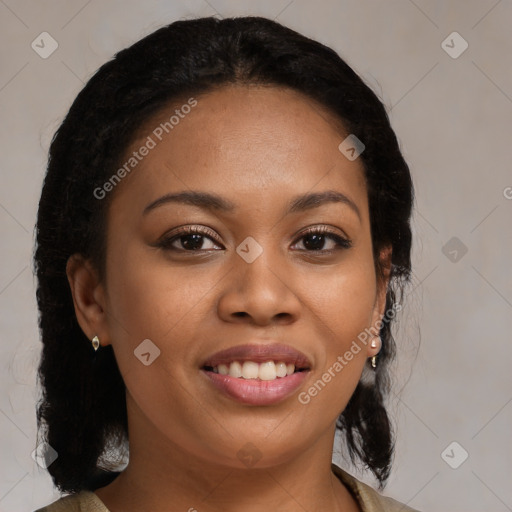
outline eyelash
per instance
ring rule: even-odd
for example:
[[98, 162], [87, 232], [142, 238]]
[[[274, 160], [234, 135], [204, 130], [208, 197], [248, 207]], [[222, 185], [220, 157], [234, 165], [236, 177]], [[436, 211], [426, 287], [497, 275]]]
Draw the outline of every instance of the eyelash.
[[[204, 252], [209, 252], [210, 250], [201, 249], [195, 250], [178, 249], [172, 246], [173, 242], [180, 239], [181, 237], [193, 234], [197, 234], [212, 239], [213, 242], [220, 244], [216, 239], [213, 231], [206, 228], [199, 228], [195, 226], [189, 226], [169, 236], [164, 236], [162, 240], [156, 245], [163, 249], [172, 251], [193, 253]], [[309, 228], [300, 234], [298, 241], [308, 235], [325, 235], [335, 241], [336, 245], [336, 249], [326, 250], [321, 249], [313, 250], [302, 249], [302, 251], [315, 254], [320, 253], [324, 255], [329, 255], [338, 250], [351, 248], [353, 244], [352, 240], [343, 237], [325, 227], [317, 227]]]

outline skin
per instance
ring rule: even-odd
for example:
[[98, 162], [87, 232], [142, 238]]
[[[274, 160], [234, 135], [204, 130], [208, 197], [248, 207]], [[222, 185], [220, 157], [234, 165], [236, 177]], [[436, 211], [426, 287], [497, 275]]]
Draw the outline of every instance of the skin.
[[[287, 88], [231, 85], [195, 98], [199, 102], [114, 190], [108, 214], [106, 278], [102, 283], [92, 263], [76, 255], [69, 259], [67, 271], [79, 323], [90, 340], [97, 334], [103, 346], [112, 344], [127, 390], [130, 454], [130, 464], [112, 484], [94, 491], [111, 511], [160, 510], [235, 511], [360, 510], [350, 492], [330, 471], [336, 420], [356, 388], [367, 358], [379, 352], [368, 344], [306, 405], [299, 403], [297, 394], [308, 389], [349, 347], [358, 334], [374, 325], [384, 315], [386, 280], [378, 281], [374, 269], [367, 194], [361, 159], [349, 161], [337, 148], [347, 134], [330, 113], [308, 98]], [[243, 343], [268, 344], [271, 340], [291, 345], [306, 354], [313, 366], [299, 392], [276, 405], [256, 407], [235, 402], [216, 390], [198, 370], [207, 355]], [[167, 193], [194, 189], [215, 193], [236, 204], [235, 212], [211, 211], [187, 204], [166, 203], [143, 215], [144, 207]], [[305, 211], [286, 214], [287, 203], [296, 195], [332, 190], [348, 195], [358, 208], [359, 215], [346, 204], [330, 202]], [[203, 237], [203, 255], [183, 247], [190, 238], [176, 238], [167, 248], [157, 247], [158, 240], [184, 226], [210, 228], [216, 238]], [[313, 254], [302, 234], [305, 228], [323, 226], [354, 243], [349, 249], [338, 247], [329, 236], [318, 247], [329, 255]], [[146, 367], [133, 353], [144, 339], [149, 339], [161, 350], [159, 357]], [[253, 263], [248, 263], [234, 251], [250, 235], [264, 251]], [[174, 112], [175, 104], [151, 120], [126, 154], [140, 147], [150, 133]], [[251, 441], [262, 457], [253, 467], [246, 467], [236, 453]], [[380, 253], [385, 267], [389, 270], [390, 248]]]

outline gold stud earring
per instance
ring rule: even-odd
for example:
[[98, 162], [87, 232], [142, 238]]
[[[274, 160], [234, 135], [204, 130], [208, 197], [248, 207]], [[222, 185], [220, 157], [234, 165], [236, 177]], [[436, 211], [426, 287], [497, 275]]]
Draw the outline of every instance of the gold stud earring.
[[95, 335], [92, 340], [92, 345], [94, 350], [97, 351], [100, 345], [100, 343], [99, 339], [97, 335]]

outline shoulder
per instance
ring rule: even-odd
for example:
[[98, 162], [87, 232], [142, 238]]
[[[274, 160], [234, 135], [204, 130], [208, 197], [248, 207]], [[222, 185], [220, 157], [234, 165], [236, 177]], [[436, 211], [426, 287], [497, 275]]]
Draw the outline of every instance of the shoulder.
[[68, 495], [59, 499], [51, 504], [39, 509], [33, 512], [110, 512], [101, 501], [93, 492], [84, 490], [78, 493]]
[[334, 473], [354, 494], [363, 512], [419, 512], [403, 504], [392, 498], [384, 496], [368, 485], [358, 480], [354, 477], [334, 464], [332, 464], [332, 469]]

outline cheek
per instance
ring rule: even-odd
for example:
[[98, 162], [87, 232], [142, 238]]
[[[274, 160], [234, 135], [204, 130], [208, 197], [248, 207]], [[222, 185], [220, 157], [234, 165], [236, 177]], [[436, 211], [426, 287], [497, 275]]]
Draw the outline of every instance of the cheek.
[[198, 326], [204, 325], [205, 305], [208, 301], [208, 292], [213, 293], [215, 280], [209, 281], [207, 272], [187, 267], [172, 267], [162, 259], [156, 265], [154, 259], [142, 256], [139, 248], [126, 246], [123, 254], [111, 254], [108, 286], [109, 298], [109, 325], [115, 357], [127, 388], [135, 403], [155, 424], [169, 420], [168, 411], [188, 409], [188, 415], [200, 417], [205, 413], [194, 409], [198, 405], [184, 389], [184, 383], [190, 376], [188, 372], [194, 352], [191, 348]]
[[[172, 265], [163, 258], [147, 257], [147, 250], [127, 245], [122, 254], [112, 254], [110, 261], [108, 288], [109, 296], [109, 325], [116, 354], [130, 356], [144, 339], [149, 339], [161, 350], [162, 359], [171, 362], [191, 357], [190, 344], [194, 341], [196, 329], [204, 323], [205, 307], [211, 302], [209, 294], [215, 293], [215, 285], [219, 277], [206, 267]], [[172, 350], [167, 349], [172, 346]]]
[[334, 420], [346, 406], [358, 383], [367, 357], [365, 338], [361, 334], [371, 326], [371, 322], [376, 291], [376, 283], [371, 259], [362, 259], [337, 270], [326, 279], [307, 279], [307, 300], [305, 304], [312, 308], [311, 317], [316, 325], [316, 333], [323, 341], [322, 350], [318, 351], [317, 367], [305, 390], [298, 397], [298, 401], [305, 407], [311, 417], [323, 417], [329, 422]]
[[303, 314], [308, 314], [307, 309], [312, 309], [318, 323], [318, 327], [330, 342], [326, 346], [329, 352], [334, 348], [342, 350], [346, 343], [350, 344], [353, 337], [370, 325], [376, 294], [376, 285], [372, 261], [355, 257], [333, 270], [324, 269], [322, 275], [318, 274], [305, 273], [303, 279], [304, 283], [301, 291], [303, 303], [307, 307]]

